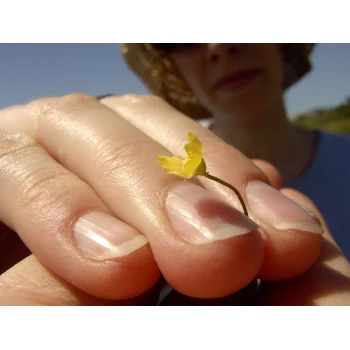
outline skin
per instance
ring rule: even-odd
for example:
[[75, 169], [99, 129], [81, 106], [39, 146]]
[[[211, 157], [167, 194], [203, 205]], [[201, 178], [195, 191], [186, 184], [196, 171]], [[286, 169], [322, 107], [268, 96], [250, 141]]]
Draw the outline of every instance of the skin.
[[[283, 67], [279, 44], [203, 44], [188, 49], [171, 53], [170, 58], [179, 72], [186, 81], [202, 105], [212, 113], [215, 121], [212, 129], [215, 134], [245, 154], [248, 158], [264, 160], [274, 165], [280, 172], [285, 182], [292, 180], [301, 174], [306, 168], [313, 155], [316, 141], [316, 136], [313, 132], [302, 129], [291, 124], [288, 120], [284, 106], [283, 93]], [[250, 85], [235, 91], [221, 91], [212, 87], [220, 78], [233, 72], [252, 69], [260, 69], [259, 74]]]
[[[20, 262], [0, 276], [0, 305], [97, 305], [154, 304], [160, 286], [157, 282], [161, 273], [177, 292], [170, 296], [185, 298], [167, 301], [172, 304], [192, 304], [199, 298], [221, 298], [242, 290], [258, 276], [267, 281], [259, 297], [259, 304], [294, 304], [293, 289], [298, 291], [298, 303], [302, 305], [349, 305], [349, 264], [336, 246], [323, 221], [324, 236], [300, 230], [279, 230], [256, 218], [255, 213], [250, 211], [251, 218], [260, 222], [260, 228], [244, 235], [200, 246], [190, 244], [179, 237], [169, 223], [163, 204], [169, 189], [181, 180], [164, 172], [155, 161], [155, 155], [181, 154], [189, 129], [200, 138], [206, 151], [206, 161], [212, 172], [235, 186], [246, 200], [245, 190], [249, 181], [258, 180], [278, 186], [281, 176], [274, 167], [261, 161], [253, 162], [214, 134], [173, 109], [160, 99], [148, 96], [109, 97], [100, 102], [91, 97], [83, 95], [69, 95], [64, 97], [38, 100], [23, 106], [14, 106], [0, 112], [0, 165], [3, 170], [0, 175], [0, 219], [8, 227], [17, 233], [34, 255]], [[114, 215], [147, 237], [150, 243], [124, 257], [101, 261], [95, 260], [78, 250], [72, 234], [72, 225], [81, 214], [93, 209]], [[233, 195], [198, 179], [190, 180], [217, 194], [228, 203], [235, 205]], [[312, 203], [298, 193], [288, 192], [288, 196], [307, 207], [322, 221], [322, 217]], [[307, 271], [314, 279], [312, 294], [303, 274]], [[332, 275], [331, 291], [325, 276]], [[273, 255], [270, 246], [277, 247]]]

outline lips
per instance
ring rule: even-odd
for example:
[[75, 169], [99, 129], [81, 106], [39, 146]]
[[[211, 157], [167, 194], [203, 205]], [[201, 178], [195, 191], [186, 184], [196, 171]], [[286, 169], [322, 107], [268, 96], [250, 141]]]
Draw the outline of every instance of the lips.
[[261, 71], [257, 69], [253, 69], [255, 70], [248, 70], [228, 75], [218, 80], [213, 86], [214, 90], [225, 91], [229, 91], [242, 89], [254, 81], [257, 76], [261, 73]]

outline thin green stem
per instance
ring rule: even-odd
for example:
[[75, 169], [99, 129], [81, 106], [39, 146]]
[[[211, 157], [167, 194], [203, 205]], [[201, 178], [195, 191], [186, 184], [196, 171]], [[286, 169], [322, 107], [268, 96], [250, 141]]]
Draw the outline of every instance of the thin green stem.
[[207, 174], [202, 176], [204, 176], [207, 178], [217, 182], [229, 188], [233, 191], [235, 192], [239, 199], [245, 215], [249, 217], [247, 209], [243, 199], [238, 190], [234, 187], [228, 183], [216, 177], [209, 174], [210, 173], [205, 173]]

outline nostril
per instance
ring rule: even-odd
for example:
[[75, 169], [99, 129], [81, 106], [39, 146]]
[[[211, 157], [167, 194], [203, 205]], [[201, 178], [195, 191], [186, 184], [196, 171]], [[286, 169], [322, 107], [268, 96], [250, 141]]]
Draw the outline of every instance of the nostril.
[[211, 61], [216, 62], [219, 60], [219, 55], [216, 53], [212, 53], [210, 57]]
[[209, 53], [208, 58], [211, 62], [218, 62], [222, 56], [236, 54], [240, 49], [240, 44], [213, 44], [208, 48], [210, 49]]
[[228, 48], [228, 53], [232, 54], [233, 53], [237, 53], [238, 49], [239, 49], [238, 44], [234, 44], [236, 45], [230, 45], [229, 50]]

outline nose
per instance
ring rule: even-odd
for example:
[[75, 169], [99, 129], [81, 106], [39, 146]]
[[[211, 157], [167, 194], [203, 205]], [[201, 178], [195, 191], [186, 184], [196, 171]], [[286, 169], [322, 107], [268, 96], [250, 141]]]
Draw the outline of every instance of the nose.
[[214, 43], [209, 43], [211, 44], [207, 44], [207, 59], [211, 62], [216, 62], [226, 55], [231, 55], [237, 53], [240, 49], [240, 45], [242, 44], [230, 43], [220, 43], [222, 44]]

